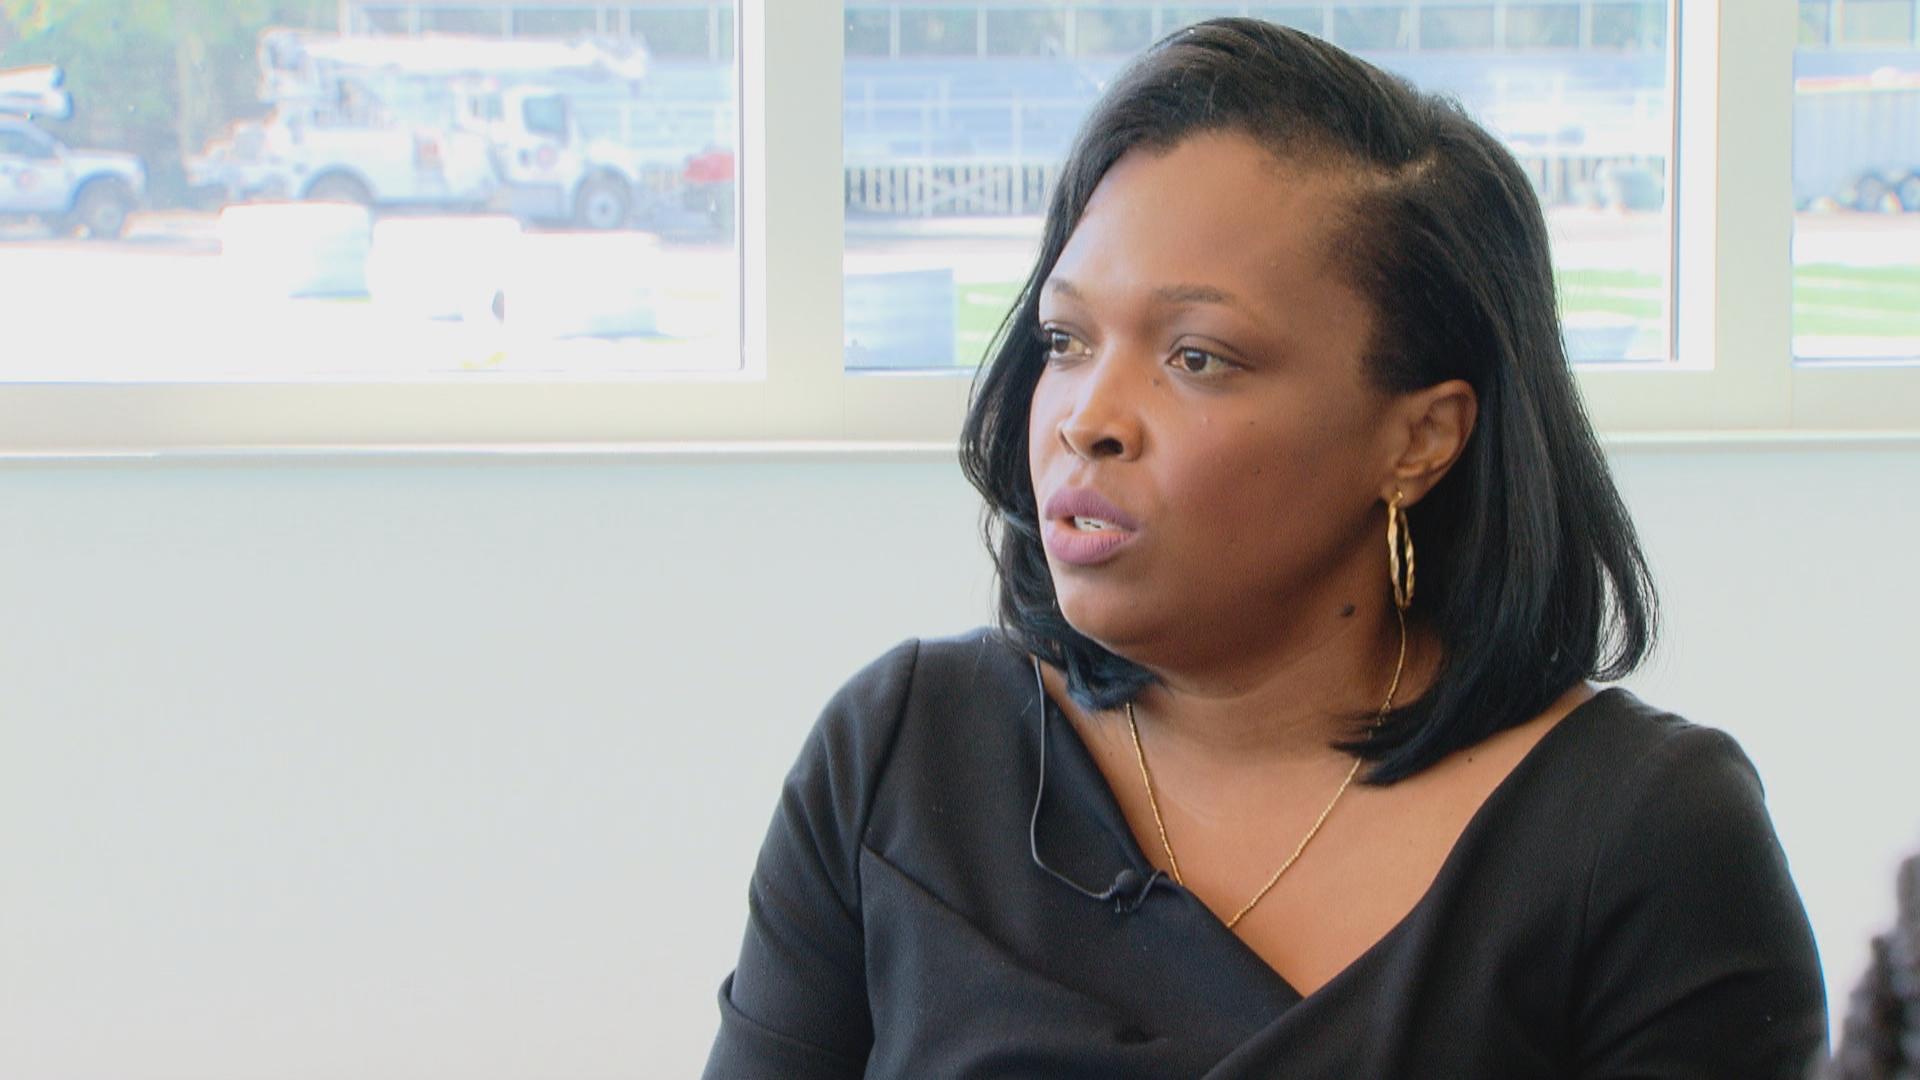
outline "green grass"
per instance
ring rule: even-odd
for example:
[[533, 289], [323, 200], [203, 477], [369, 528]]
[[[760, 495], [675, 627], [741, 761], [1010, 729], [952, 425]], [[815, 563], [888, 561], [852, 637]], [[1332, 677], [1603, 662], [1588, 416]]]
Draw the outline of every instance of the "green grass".
[[1013, 282], [1000, 283], [968, 283], [957, 286], [956, 341], [955, 364], [970, 367], [981, 362], [993, 335], [1018, 296], [1020, 284]]
[[1567, 270], [1556, 275], [1564, 318], [1577, 318], [1593, 315], [1617, 316], [1650, 323], [1659, 321], [1663, 313], [1663, 278], [1659, 275], [1633, 271], [1609, 270]]
[[1557, 271], [1556, 277], [1563, 289], [1570, 286], [1579, 288], [1594, 289], [1606, 288], [1611, 289], [1638, 290], [1658, 289], [1663, 278], [1659, 275], [1633, 270], [1580, 269]]
[[[1904, 267], [1856, 267], [1836, 265], [1796, 266], [1794, 278], [1794, 333], [1810, 336], [1920, 338], [1920, 265]], [[1574, 320], [1596, 316], [1630, 319], [1651, 324], [1661, 320], [1667, 292], [1664, 275], [1628, 270], [1575, 270], [1557, 273], [1563, 317]], [[957, 287], [955, 365], [969, 367], [978, 363], [1020, 289], [1017, 282], [966, 283]]]
[[1795, 334], [1818, 336], [1908, 338], [1920, 340], [1920, 265], [1903, 267], [1857, 267], [1821, 264], [1796, 267], [1794, 296]]
[[1663, 276], [1631, 270], [1576, 269], [1556, 272], [1556, 285], [1562, 318], [1567, 323], [1570, 358], [1576, 362], [1610, 361], [1625, 358], [1651, 361], [1667, 354], [1665, 295]]

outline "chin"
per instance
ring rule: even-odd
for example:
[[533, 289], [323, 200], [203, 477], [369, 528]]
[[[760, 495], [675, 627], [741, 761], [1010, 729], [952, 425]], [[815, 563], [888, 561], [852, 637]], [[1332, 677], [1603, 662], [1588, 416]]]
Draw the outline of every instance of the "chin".
[[1112, 598], [1085, 595], [1092, 590], [1061, 589], [1056, 584], [1056, 595], [1062, 615], [1074, 630], [1117, 655], [1127, 656], [1127, 643], [1139, 641], [1142, 628], [1139, 610]]

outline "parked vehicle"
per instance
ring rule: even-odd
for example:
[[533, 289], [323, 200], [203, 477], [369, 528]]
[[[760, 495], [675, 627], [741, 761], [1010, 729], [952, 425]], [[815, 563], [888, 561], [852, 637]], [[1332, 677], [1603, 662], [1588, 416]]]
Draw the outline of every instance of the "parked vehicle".
[[216, 191], [225, 203], [257, 199], [290, 199], [354, 203], [370, 207], [460, 209], [486, 206], [498, 185], [485, 140], [477, 134], [436, 126], [354, 121], [296, 106], [276, 110], [263, 120], [238, 122], [184, 163], [191, 186]]
[[485, 140], [473, 133], [437, 125], [408, 123], [383, 116], [363, 121], [324, 112], [275, 113], [264, 142], [269, 154], [259, 176], [265, 186], [302, 200], [348, 202], [369, 206], [462, 209], [483, 206], [491, 199], [497, 185]]
[[486, 140], [498, 185], [492, 206], [527, 221], [569, 222], [584, 228], [605, 230], [626, 226], [645, 195], [644, 179], [646, 162], [642, 153], [606, 139], [594, 139], [582, 132], [567, 95], [546, 86], [520, 86], [501, 90], [483, 89], [463, 91], [466, 102], [461, 122]]
[[687, 160], [682, 171], [683, 199], [686, 209], [703, 215], [715, 233], [731, 237], [736, 219], [736, 157], [729, 148], [712, 148], [691, 156]]
[[257, 198], [292, 198], [283, 173], [284, 165], [277, 153], [270, 153], [268, 125], [257, 119], [233, 123], [224, 135], [210, 141], [200, 154], [188, 157], [183, 163], [189, 187], [215, 193], [222, 204], [242, 202]]
[[1804, 208], [1845, 207], [1866, 212], [1920, 212], [1920, 72], [1887, 67], [1865, 75], [1802, 76], [1795, 83], [1794, 183], [1796, 204]]
[[123, 152], [71, 149], [32, 122], [37, 115], [60, 119], [71, 115], [71, 100], [62, 86], [64, 75], [57, 66], [0, 71], [0, 219], [33, 220], [45, 223], [58, 234], [76, 233], [95, 240], [122, 236], [129, 216], [145, 195], [146, 171], [137, 156]]
[[262, 99], [272, 108], [266, 120], [236, 126], [187, 163], [194, 183], [218, 189], [231, 201], [266, 197], [355, 202], [371, 207], [509, 211], [525, 221], [572, 223], [595, 229], [622, 228], [651, 196], [652, 163], [646, 153], [582, 129], [574, 99], [592, 99], [597, 105], [629, 99], [644, 70], [644, 57], [635, 49], [602, 45], [449, 37], [378, 39], [270, 30], [261, 40]]

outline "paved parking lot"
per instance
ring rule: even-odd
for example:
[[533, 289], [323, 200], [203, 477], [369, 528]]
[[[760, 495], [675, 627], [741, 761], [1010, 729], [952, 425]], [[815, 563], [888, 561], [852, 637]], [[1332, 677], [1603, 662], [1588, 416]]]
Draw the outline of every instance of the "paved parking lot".
[[737, 271], [731, 246], [710, 242], [674, 242], [643, 232], [524, 231], [510, 219], [395, 216], [368, 224], [355, 207], [293, 204], [242, 208], [229, 214], [139, 213], [119, 241], [60, 239], [26, 225], [0, 229], [0, 294], [8, 298], [7, 348], [0, 355], [0, 378], [19, 380], [417, 378], [468, 372], [591, 373], [729, 368], [738, 364], [732, 333]]

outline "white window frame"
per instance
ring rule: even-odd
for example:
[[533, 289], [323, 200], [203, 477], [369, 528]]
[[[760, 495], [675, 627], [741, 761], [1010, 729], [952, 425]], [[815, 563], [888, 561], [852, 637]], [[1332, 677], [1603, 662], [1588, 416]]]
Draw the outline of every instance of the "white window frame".
[[[841, 100], [842, 6], [839, 0], [738, 0], [742, 134], [743, 369], [726, 375], [488, 382], [224, 384], [0, 384], [0, 453], [26, 456], [325, 448], [405, 450], [669, 447], [678, 451], [796, 444], [870, 450], [901, 446], [952, 447], [964, 409], [972, 373], [849, 374], [843, 362]], [[1727, 0], [1676, 0], [1679, 13], [1674, 293], [1676, 364], [1583, 368], [1578, 374], [1595, 424], [1608, 436], [1749, 439], [1759, 435], [1920, 433], [1920, 366], [1795, 366], [1792, 355], [1791, 179], [1792, 71], [1798, 4], [1736, 5]]]

